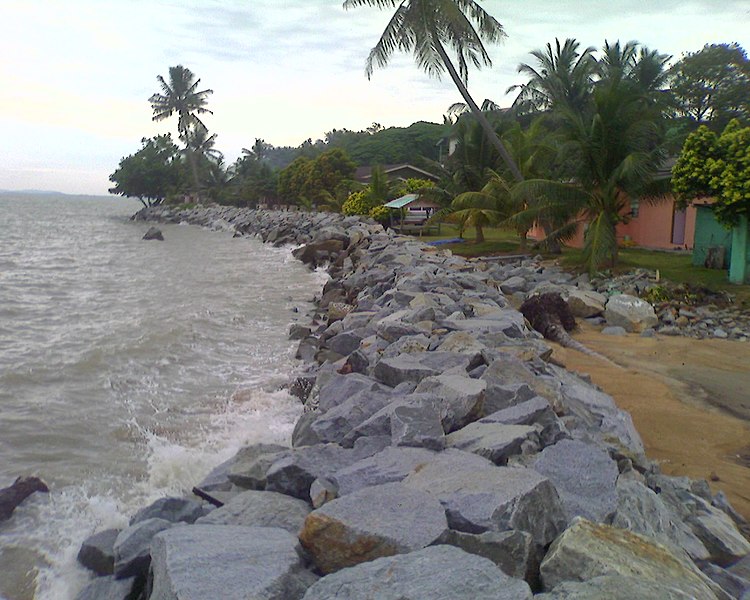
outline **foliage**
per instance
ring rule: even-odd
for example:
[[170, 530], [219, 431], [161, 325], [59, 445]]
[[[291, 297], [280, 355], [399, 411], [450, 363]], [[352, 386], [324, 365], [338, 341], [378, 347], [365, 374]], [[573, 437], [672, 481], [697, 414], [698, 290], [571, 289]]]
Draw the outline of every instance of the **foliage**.
[[699, 51], [685, 54], [670, 71], [671, 81], [671, 89], [676, 101], [675, 107], [677, 116], [684, 116], [696, 122], [709, 124], [716, 130], [721, 130], [734, 117], [750, 123], [750, 62], [744, 49], [738, 43], [731, 44], [707, 44]]
[[512, 195], [518, 200], [527, 199], [529, 207], [515, 218], [531, 221], [545, 213], [551, 216], [550, 221], [560, 226], [554, 232], [547, 231], [548, 238], [563, 240], [575, 231], [578, 217], [588, 223], [584, 238], [584, 257], [589, 271], [595, 271], [605, 262], [616, 264], [618, 251], [615, 229], [618, 224], [626, 219], [631, 198], [639, 196], [651, 180], [664, 155], [664, 68], [668, 57], [638, 46], [634, 41], [624, 45], [605, 43], [601, 57], [596, 64], [596, 81], [590, 90], [588, 98], [578, 108], [563, 99], [553, 102], [556, 126], [560, 137], [560, 155], [564, 156], [563, 171], [556, 176], [529, 180], [516, 186]]
[[388, 223], [390, 216], [390, 209], [382, 205], [371, 208], [368, 214], [369, 217], [382, 224]]
[[478, 192], [466, 192], [459, 195], [452, 201], [451, 206], [452, 212], [447, 216], [448, 221], [458, 223], [463, 231], [464, 226], [474, 226], [476, 231], [476, 243], [481, 243], [485, 241], [483, 228], [509, 218], [513, 211], [513, 205], [509, 187], [506, 181], [496, 172], [491, 172], [491, 177], [484, 187]]
[[119, 166], [108, 178], [116, 185], [109, 189], [109, 193], [132, 197], [137, 197], [145, 206], [149, 206], [160, 203], [171, 194], [176, 193], [183, 183], [184, 177], [183, 171], [180, 161], [180, 152], [169, 134], [142, 139], [142, 147], [139, 151], [120, 160]]
[[[492, 62], [483, 42], [496, 43], [502, 41], [506, 35], [501, 24], [473, 0], [407, 0], [400, 2], [393, 0], [345, 0], [344, 8], [363, 6], [375, 6], [379, 8], [398, 7], [379, 40], [368, 56], [365, 71], [369, 80], [376, 66], [385, 67], [396, 51], [413, 52], [417, 65], [429, 75], [438, 78], [447, 71], [463, 98], [482, 127], [486, 136], [503, 158], [517, 180], [523, 179], [520, 172], [490, 124], [469, 93], [467, 87], [469, 63], [478, 68], [482, 65], [491, 66]], [[458, 69], [454, 65], [446, 50], [446, 46], [455, 53]]]
[[348, 215], [367, 215], [370, 211], [374, 207], [370, 201], [370, 197], [369, 190], [366, 189], [352, 193], [344, 203], [342, 207], [343, 214]]
[[739, 121], [731, 120], [720, 137], [703, 125], [687, 138], [681, 154], [673, 169], [672, 183], [675, 193], [683, 203], [698, 197], [713, 197], [717, 200], [713, 206], [717, 219], [727, 227], [735, 226], [740, 217], [750, 215], [750, 127], [741, 127]]
[[408, 178], [398, 183], [394, 189], [393, 194], [396, 197], [400, 197], [404, 195], [416, 193], [435, 188], [436, 186], [434, 181], [418, 178]]
[[313, 203], [325, 202], [327, 198], [326, 194], [335, 195], [337, 189], [342, 183], [350, 181], [355, 171], [355, 165], [341, 149], [334, 148], [313, 159], [300, 156], [279, 173], [278, 184], [278, 192], [282, 199], [291, 203], [298, 203], [299, 199], [303, 197]]

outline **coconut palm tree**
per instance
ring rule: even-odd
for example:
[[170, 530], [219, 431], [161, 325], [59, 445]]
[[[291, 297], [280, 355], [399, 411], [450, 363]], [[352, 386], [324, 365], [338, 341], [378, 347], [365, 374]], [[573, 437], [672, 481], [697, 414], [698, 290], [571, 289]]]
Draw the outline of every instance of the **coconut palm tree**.
[[489, 169], [489, 180], [480, 191], [462, 193], [455, 197], [450, 206], [451, 211], [446, 220], [459, 223], [464, 226], [471, 225], [475, 227], [476, 235], [476, 243], [481, 243], [485, 241], [483, 227], [494, 225], [509, 218], [514, 211], [510, 185], [496, 172]]
[[555, 38], [555, 47], [548, 43], [545, 50], [536, 50], [530, 53], [536, 58], [536, 66], [523, 63], [517, 67], [518, 72], [530, 77], [528, 83], [511, 86], [507, 93], [518, 89], [519, 93], [513, 106], [526, 113], [547, 111], [566, 106], [574, 110], [582, 110], [590, 95], [597, 63], [593, 56], [594, 48], [589, 47], [579, 53], [579, 43], [574, 39], [568, 38], [561, 45], [560, 40]]
[[[413, 52], [417, 64], [431, 76], [439, 77], [446, 70], [463, 98], [482, 127], [487, 137], [495, 147], [517, 180], [523, 179], [520, 171], [467, 89], [468, 67], [470, 63], [477, 67], [484, 65], [491, 66], [492, 62], [482, 40], [492, 43], [499, 42], [506, 36], [502, 25], [473, 0], [345, 0], [342, 6], [346, 9], [362, 6], [374, 6], [380, 9], [397, 8], [375, 47], [371, 50], [366, 62], [366, 74], [369, 79], [375, 67], [385, 67], [395, 51]], [[456, 55], [458, 69], [447, 53], [446, 46], [452, 48]]]
[[[185, 144], [187, 149], [190, 144], [190, 133], [193, 129], [202, 127], [205, 131], [206, 128], [199, 116], [213, 113], [206, 108], [207, 97], [214, 92], [209, 89], [197, 91], [200, 79], [195, 79], [195, 75], [187, 68], [180, 65], [169, 68], [169, 81], [165, 80], [161, 75], [156, 76], [162, 90], [152, 95], [149, 99], [153, 112], [153, 121], [161, 121], [171, 117], [175, 114], [178, 116], [178, 131], [179, 137]], [[198, 178], [197, 167], [191, 153], [187, 153], [193, 176], [196, 194], [200, 187]]]

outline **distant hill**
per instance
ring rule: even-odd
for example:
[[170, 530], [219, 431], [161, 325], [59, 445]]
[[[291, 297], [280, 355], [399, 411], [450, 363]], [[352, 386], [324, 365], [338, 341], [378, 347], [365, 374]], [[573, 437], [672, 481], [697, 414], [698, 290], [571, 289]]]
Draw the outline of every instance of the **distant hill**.
[[14, 190], [0, 189], [0, 193], [5, 194], [17, 194], [40, 195], [67, 195], [59, 191], [42, 190], [27, 189], [21, 190]]

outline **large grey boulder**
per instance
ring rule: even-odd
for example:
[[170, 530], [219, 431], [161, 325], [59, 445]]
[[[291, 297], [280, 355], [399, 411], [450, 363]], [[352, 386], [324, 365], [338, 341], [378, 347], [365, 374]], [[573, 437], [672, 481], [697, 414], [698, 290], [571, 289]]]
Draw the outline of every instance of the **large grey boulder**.
[[330, 479], [335, 483], [340, 496], [346, 495], [367, 487], [388, 483], [401, 481], [412, 472], [433, 460], [436, 456], [435, 452], [420, 448], [398, 447], [387, 447], [382, 451], [371, 456], [358, 461], [333, 473]]
[[[489, 414], [478, 422], [483, 423], [499, 423], [509, 425], [535, 425], [539, 431], [539, 436], [542, 447], [546, 447], [570, 436], [566, 427], [551, 407], [547, 399], [540, 396], [533, 396], [532, 398], [514, 405]], [[486, 410], [487, 402], [484, 403]]]
[[299, 554], [297, 539], [287, 531], [277, 528], [247, 527], [223, 525], [195, 525], [188, 527], [176, 528], [158, 535], [153, 539], [152, 554], [153, 589], [149, 600], [204, 600], [210, 598], [220, 598], [224, 600], [244, 600], [250, 598], [260, 600], [298, 600], [315, 580], [315, 576], [305, 569]]
[[434, 600], [440, 598], [455, 600], [530, 600], [532, 596], [528, 585], [521, 580], [508, 577], [488, 559], [469, 554], [452, 546], [438, 545], [413, 552], [379, 559], [338, 571], [319, 580], [305, 593], [304, 600], [363, 600], [367, 599], [390, 600]]
[[309, 514], [299, 535], [301, 543], [310, 553], [317, 568], [324, 573], [330, 573], [360, 563], [395, 554], [409, 552], [423, 548], [435, 542], [448, 528], [445, 512], [440, 503], [427, 493], [408, 488], [399, 483], [390, 483], [366, 488], [328, 502]]
[[166, 497], [157, 500], [149, 506], [137, 511], [130, 521], [130, 526], [146, 519], [155, 518], [163, 519], [174, 523], [183, 522], [190, 524], [207, 513], [207, 509], [199, 502], [188, 498], [174, 497]]
[[651, 580], [644, 580], [637, 576], [617, 575], [604, 575], [581, 582], [577, 581], [564, 582], [556, 586], [552, 591], [534, 596], [534, 600], [632, 600], [636, 599], [645, 600], [693, 600], [696, 596], [689, 595], [674, 586]]
[[605, 575], [620, 575], [636, 577], [642, 581], [655, 583], [671, 587], [683, 593], [689, 598], [714, 599], [720, 590], [688, 560], [676, 556], [665, 547], [643, 536], [602, 524], [598, 524], [577, 517], [568, 529], [554, 541], [539, 568], [544, 589], [548, 591], [567, 581], [585, 581]]
[[441, 403], [442, 421], [444, 432], [450, 433], [480, 418], [482, 414], [486, 385], [485, 381], [470, 378], [466, 376], [452, 373], [446, 373], [424, 379], [416, 386], [415, 393], [429, 394], [438, 397]]
[[735, 574], [728, 570], [709, 562], [710, 563], [701, 563], [699, 566], [702, 572], [707, 576], [733, 599], [741, 598], [744, 592], [750, 592], [750, 580], [746, 579]]
[[327, 379], [324, 384], [320, 386], [318, 397], [319, 411], [325, 412], [340, 404], [361, 392], [389, 392], [387, 388], [367, 376], [357, 373], [353, 373], [346, 375], [335, 374]]
[[685, 551], [693, 560], [700, 561], [708, 560], [710, 555], [703, 543], [695, 536], [689, 526], [685, 524], [680, 515], [669, 510], [660, 496], [638, 481], [619, 478], [616, 488], [618, 499], [617, 509], [611, 521], [613, 526], [650, 537], [669, 547], [675, 547]]
[[566, 521], [561, 503], [557, 493], [550, 481], [532, 469], [500, 467], [477, 455], [451, 449], [447, 449], [421, 468], [404, 479], [403, 484], [428, 492], [438, 498], [445, 508], [451, 528], [470, 533], [478, 533], [516, 529], [530, 533], [537, 544], [545, 545], [552, 541], [565, 527]]
[[97, 578], [82, 589], [75, 598], [75, 600], [131, 600], [133, 597], [133, 593], [135, 585], [135, 578], [117, 579], [111, 576], [103, 576]]
[[624, 328], [629, 332], [640, 332], [644, 330], [658, 325], [659, 321], [651, 304], [637, 297], [624, 294], [619, 294], [609, 298], [605, 308], [604, 315], [608, 325], [613, 326], [620, 326]]
[[197, 520], [195, 524], [228, 525], [252, 526], [261, 527], [277, 527], [282, 528], [296, 535], [299, 531], [310, 509], [308, 503], [302, 500], [274, 492], [250, 490], [237, 495], [221, 507], [214, 510], [207, 515]]
[[510, 456], [521, 454], [525, 443], [531, 444], [533, 448], [538, 449], [538, 436], [536, 428], [526, 425], [506, 425], [495, 423], [482, 423], [476, 422], [447, 435], [446, 442], [448, 447], [474, 453], [488, 459], [497, 465], [506, 465]]
[[403, 354], [392, 358], [383, 358], [375, 366], [373, 374], [379, 381], [391, 387], [395, 387], [402, 382], [407, 381], [418, 383], [427, 377], [440, 375], [445, 371], [457, 367], [465, 370], [471, 364], [471, 356], [463, 354], [448, 352], [423, 352]]
[[357, 393], [325, 411], [316, 415], [310, 425], [311, 430], [321, 443], [331, 442], [341, 443], [349, 433], [391, 402], [393, 398], [388, 394], [383, 392], [365, 390]]
[[291, 449], [280, 445], [260, 443], [244, 447], [238, 451], [229, 469], [227, 477], [231, 483], [245, 489], [265, 489], [266, 483], [266, 474], [271, 465]]
[[390, 415], [391, 443], [395, 446], [420, 447], [438, 451], [444, 449], [446, 444], [443, 421], [444, 416], [440, 402], [433, 398], [416, 398], [411, 402], [400, 404], [394, 407]]
[[568, 293], [565, 300], [573, 315], [579, 318], [587, 318], [599, 315], [604, 312], [607, 300], [606, 296], [594, 291], [571, 289]]
[[314, 446], [309, 446], [293, 449], [274, 462], [266, 473], [266, 490], [277, 492], [305, 500], [309, 500], [310, 487], [314, 480], [320, 477], [326, 477], [338, 470], [355, 462], [358, 458], [351, 449], [344, 448], [336, 444], [319, 444]]
[[460, 548], [465, 551], [488, 559], [501, 568], [504, 573], [512, 577], [523, 579], [530, 583], [537, 579], [540, 558], [539, 551], [530, 534], [516, 530], [500, 532], [487, 532], [479, 534], [473, 534], [455, 531], [451, 529], [440, 539], [441, 543], [449, 544]]
[[617, 509], [618, 499], [615, 485], [619, 474], [617, 465], [606, 452], [594, 446], [575, 440], [563, 440], [544, 449], [533, 463], [533, 468], [546, 477], [553, 483], [559, 494], [569, 520], [578, 515], [593, 521], [604, 522]]
[[174, 523], [163, 519], [151, 518], [140, 522], [120, 532], [117, 537], [113, 546], [114, 558], [114, 574], [117, 579], [145, 576], [151, 560], [150, 553], [150, 546], [153, 537], [160, 532], [173, 527]]
[[490, 383], [487, 387], [485, 395], [485, 399], [483, 407], [483, 415], [487, 416], [501, 410], [512, 407], [537, 397], [536, 393], [528, 384], [522, 383], [501, 385], [494, 383]]
[[99, 532], [87, 538], [82, 544], [77, 557], [78, 562], [82, 565], [100, 576], [114, 573], [114, 545], [120, 530], [118, 529], [107, 529]]

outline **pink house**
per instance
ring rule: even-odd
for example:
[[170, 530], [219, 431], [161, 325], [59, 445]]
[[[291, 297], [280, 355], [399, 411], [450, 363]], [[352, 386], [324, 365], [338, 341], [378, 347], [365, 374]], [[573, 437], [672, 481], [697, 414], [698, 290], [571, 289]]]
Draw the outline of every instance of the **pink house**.
[[[679, 209], [671, 195], [667, 195], [654, 203], [633, 203], [632, 209], [626, 212], [630, 214], [628, 222], [619, 224], [616, 229], [618, 244], [629, 245], [653, 249], [681, 249], [686, 250], [693, 249], [696, 217], [696, 206], [690, 206], [685, 209]], [[584, 225], [582, 224], [573, 238], [567, 242], [567, 245], [578, 248], [583, 246]], [[545, 236], [542, 228], [534, 227], [528, 232], [528, 237], [539, 240]]]

